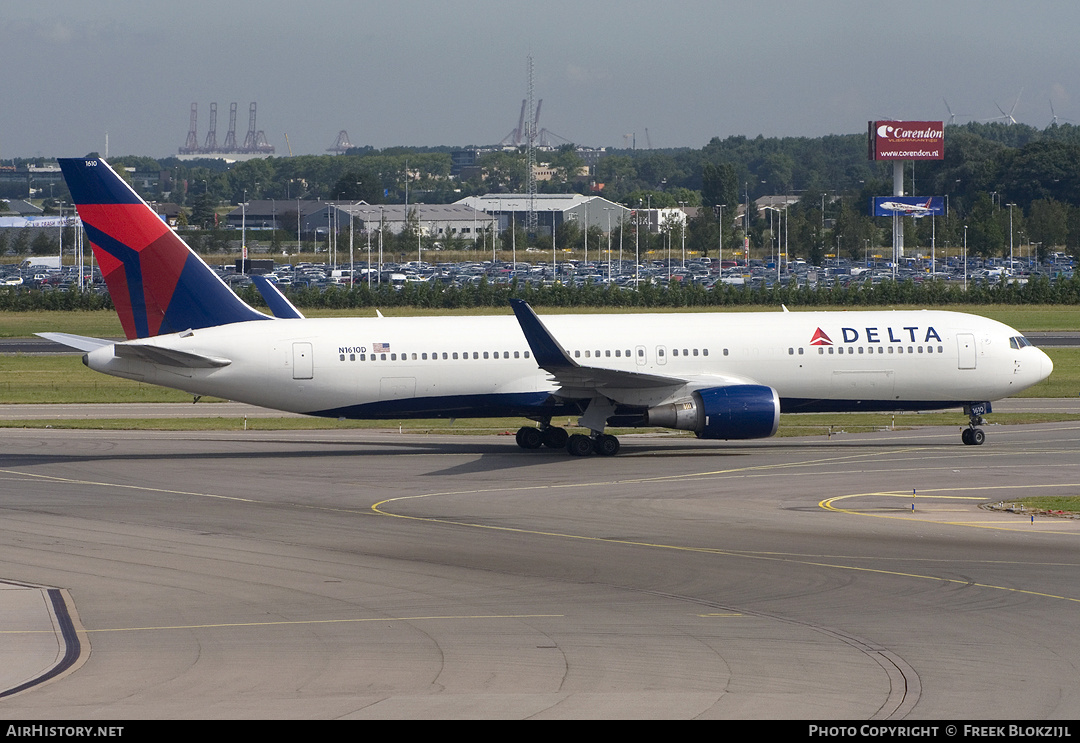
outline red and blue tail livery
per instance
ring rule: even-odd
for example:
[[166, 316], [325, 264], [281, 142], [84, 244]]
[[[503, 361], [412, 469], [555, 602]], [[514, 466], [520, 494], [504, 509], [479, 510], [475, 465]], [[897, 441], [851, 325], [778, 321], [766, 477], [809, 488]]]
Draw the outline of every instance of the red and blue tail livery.
[[142, 199], [102, 158], [79, 158], [58, 160], [108, 287], [112, 299], [128, 339], [144, 338], [252, 320], [269, 319], [239, 299], [204, 262], [154, 212]]

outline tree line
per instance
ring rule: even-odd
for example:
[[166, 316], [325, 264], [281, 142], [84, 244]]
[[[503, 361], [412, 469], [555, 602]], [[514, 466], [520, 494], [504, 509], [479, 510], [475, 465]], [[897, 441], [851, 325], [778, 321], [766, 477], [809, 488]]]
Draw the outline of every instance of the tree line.
[[[1080, 276], [1051, 281], [1043, 275], [1025, 283], [997, 282], [964, 285], [940, 280], [838, 284], [831, 286], [775, 286], [761, 288], [719, 284], [709, 290], [700, 285], [674, 283], [666, 288], [649, 282], [633, 290], [601, 285], [572, 286], [560, 284], [537, 286], [526, 283], [487, 283], [457, 287], [433, 283], [409, 283], [397, 290], [387, 285], [369, 287], [362, 282], [352, 287], [294, 288], [284, 291], [294, 305], [302, 309], [364, 309], [410, 307], [429, 309], [505, 308], [510, 298], [521, 298], [538, 307], [564, 308], [585, 307], [627, 308], [756, 307], [855, 307], [979, 305], [1080, 305]], [[107, 293], [8, 288], [0, 290], [0, 311], [73, 310], [100, 310], [113, 308]], [[252, 306], [266, 307], [254, 286], [246, 286], [237, 293]]]
[[[607, 150], [587, 175], [582, 174], [584, 159], [572, 144], [538, 154], [548, 165], [553, 177], [537, 184], [542, 192], [597, 194], [630, 207], [699, 207], [698, 217], [687, 227], [687, 249], [707, 254], [721, 246], [733, 251], [749, 236], [755, 256], [776, 249], [780, 224], [789, 253], [819, 264], [826, 254], [860, 258], [890, 242], [889, 220], [869, 216], [870, 198], [892, 193], [892, 163], [868, 161], [865, 133], [812, 138], [716, 137], [699, 149]], [[1010, 243], [1042, 253], [1059, 248], [1080, 256], [1080, 127], [1058, 123], [1041, 130], [1022, 124], [974, 123], [946, 127], [944, 160], [918, 162], [905, 170], [905, 194], [946, 196], [949, 212], [946, 218], [910, 220], [904, 229], [909, 243], [959, 250], [966, 232], [968, 250], [977, 255], [1006, 255]], [[120, 157], [113, 164], [162, 174], [153, 187], [136, 186], [148, 200], [177, 202], [186, 209], [184, 219], [191, 224], [213, 227], [215, 209], [253, 199], [362, 199], [371, 203], [404, 203], [407, 190], [410, 203], [449, 203], [473, 194], [524, 191], [525, 153], [521, 148], [486, 152], [459, 177], [450, 177], [453, 147], [354, 149], [344, 155], [308, 156], [252, 160], [230, 166], [216, 160], [184, 161], [173, 158]], [[736, 224], [736, 209], [768, 194], [799, 197], [783, 216], [752, 211], [749, 219]], [[543, 237], [526, 235], [517, 245], [543, 247]]]

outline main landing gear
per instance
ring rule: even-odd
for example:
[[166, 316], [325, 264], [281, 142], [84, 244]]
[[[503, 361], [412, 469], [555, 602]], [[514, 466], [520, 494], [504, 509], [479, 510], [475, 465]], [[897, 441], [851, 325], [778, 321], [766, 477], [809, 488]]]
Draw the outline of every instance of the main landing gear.
[[523, 449], [538, 449], [544, 446], [555, 449], [565, 448], [568, 453], [575, 456], [587, 456], [594, 453], [600, 456], [613, 456], [618, 453], [620, 446], [617, 437], [602, 433], [591, 436], [582, 434], [569, 435], [565, 429], [549, 425], [540, 427], [523, 427], [516, 433], [516, 443]]
[[544, 426], [539, 428], [526, 426], [519, 429], [516, 435], [516, 441], [519, 447], [529, 450], [538, 449], [544, 446], [555, 449], [564, 448], [570, 435], [564, 429], [552, 426]]
[[980, 403], [976, 404], [967, 405], [963, 408], [969, 417], [969, 427], [963, 430], [961, 438], [964, 445], [972, 445], [977, 446], [982, 445], [985, 441], [985, 433], [979, 426], [987, 424], [982, 415], [990, 412], [990, 403]]

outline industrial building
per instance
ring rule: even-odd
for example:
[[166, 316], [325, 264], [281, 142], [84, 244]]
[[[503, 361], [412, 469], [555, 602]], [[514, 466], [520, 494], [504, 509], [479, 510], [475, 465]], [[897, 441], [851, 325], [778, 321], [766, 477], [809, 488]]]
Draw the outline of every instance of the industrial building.
[[[576, 194], [537, 194], [531, 201], [536, 213], [539, 233], [550, 235], [561, 225], [570, 220], [575, 220], [590, 227], [597, 227], [605, 232], [625, 221], [630, 222], [631, 210], [601, 197]], [[525, 225], [530, 208], [530, 196], [519, 194], [486, 194], [462, 199], [455, 203], [476, 209], [497, 218], [499, 232], [509, 228], [512, 224]]]

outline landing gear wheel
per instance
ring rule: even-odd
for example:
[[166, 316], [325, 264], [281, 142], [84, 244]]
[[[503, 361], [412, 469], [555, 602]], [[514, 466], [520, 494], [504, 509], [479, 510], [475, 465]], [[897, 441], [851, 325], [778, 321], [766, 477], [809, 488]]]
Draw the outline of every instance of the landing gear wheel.
[[570, 455], [577, 456], [587, 456], [593, 452], [593, 440], [588, 436], [580, 434], [576, 434], [569, 436], [565, 447]]
[[972, 432], [974, 429], [969, 428], [965, 428], [962, 432], [961, 438], [964, 445], [972, 445]]
[[543, 443], [543, 435], [540, 429], [532, 427], [523, 427], [516, 433], [516, 441], [519, 447], [527, 450], [540, 448]]
[[971, 429], [972, 432], [971, 437], [971, 441], [972, 445], [978, 446], [983, 444], [985, 440], [985, 434], [983, 430], [978, 428], [974, 428], [976, 429]]
[[565, 448], [569, 435], [565, 429], [557, 427], [549, 427], [542, 430], [543, 444], [549, 448], [558, 449]]
[[620, 446], [618, 439], [614, 435], [600, 434], [594, 441], [594, 449], [597, 454], [601, 456], [613, 456], [618, 453]]

